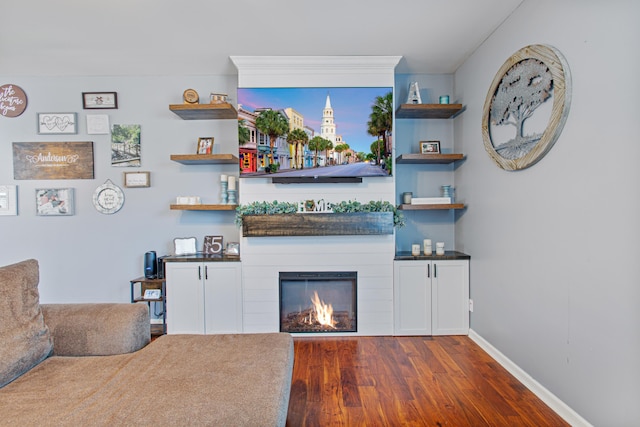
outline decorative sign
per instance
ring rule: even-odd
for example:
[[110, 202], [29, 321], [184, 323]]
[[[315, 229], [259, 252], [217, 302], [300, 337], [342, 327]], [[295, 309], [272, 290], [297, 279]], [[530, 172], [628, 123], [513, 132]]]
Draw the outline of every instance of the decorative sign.
[[144, 172], [124, 172], [124, 186], [128, 188], [150, 187], [150, 172], [146, 171]]
[[38, 113], [38, 134], [77, 134], [77, 113]]
[[27, 106], [27, 97], [25, 92], [18, 86], [10, 84], [0, 86], [0, 114], [3, 116], [13, 118], [21, 115], [25, 110]]
[[223, 249], [223, 236], [204, 236], [203, 253], [205, 254], [221, 254]]
[[323, 199], [318, 200], [307, 200], [298, 202], [298, 213], [332, 213], [332, 202], [327, 202]]
[[13, 151], [14, 179], [19, 180], [73, 179], [94, 179], [94, 173], [93, 142], [13, 142]]
[[[482, 132], [485, 149], [497, 165], [506, 170], [520, 170], [531, 166], [540, 160], [550, 150], [560, 134], [567, 118], [571, 101], [571, 79], [568, 63], [556, 48], [544, 45], [530, 45], [521, 49], [510, 57], [502, 66], [496, 75], [486, 97], [483, 113]], [[526, 126], [531, 122], [542, 124], [546, 118], [539, 108], [550, 102], [550, 115], [545, 127]]]

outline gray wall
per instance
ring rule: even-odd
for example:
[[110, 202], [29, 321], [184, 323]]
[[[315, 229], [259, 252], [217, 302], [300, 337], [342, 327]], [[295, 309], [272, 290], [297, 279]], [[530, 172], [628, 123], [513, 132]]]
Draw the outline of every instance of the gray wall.
[[[468, 155], [468, 161], [456, 171], [457, 193], [466, 199], [469, 209], [456, 224], [457, 248], [472, 254], [471, 293], [475, 306], [470, 327], [595, 426], [640, 426], [640, 329], [639, 244], [640, 183], [638, 131], [639, 58], [635, 45], [640, 38], [636, 20], [640, 13], [640, 3], [629, 1], [526, 1], [455, 73], [455, 91], [466, 103], [467, 110], [456, 122], [455, 133], [457, 148]], [[507, 173], [495, 166], [484, 149], [480, 131], [482, 109], [489, 86], [502, 63], [522, 46], [539, 43], [553, 45], [565, 55], [573, 76], [573, 103], [563, 134], [545, 158], [531, 169]]]
[[[237, 124], [235, 120], [211, 121], [184, 121], [169, 110], [169, 104], [182, 103], [183, 90], [193, 87], [205, 99], [211, 91], [235, 94], [236, 76], [122, 77], [36, 77], [0, 76], [1, 84], [12, 83], [23, 88], [28, 96], [28, 109], [18, 118], [0, 117], [0, 184], [17, 184], [19, 216], [0, 216], [0, 264], [4, 265], [27, 258], [38, 258], [41, 268], [40, 292], [43, 302], [90, 302], [129, 301], [129, 280], [143, 275], [143, 253], [153, 249], [160, 255], [173, 251], [172, 240], [176, 237], [196, 237], [200, 246], [205, 235], [223, 235], [226, 241], [238, 241], [238, 231], [233, 222], [234, 212], [185, 212], [168, 210], [177, 195], [199, 195], [204, 203], [217, 203], [220, 173], [237, 174], [236, 165], [185, 166], [169, 160], [170, 154], [194, 154], [198, 137], [215, 136], [214, 151], [237, 153]], [[94, 141], [95, 180], [13, 180], [12, 143], [25, 141]], [[141, 124], [142, 164], [139, 168], [112, 167], [110, 163], [110, 135], [86, 135], [86, 114], [109, 114], [111, 124]], [[70, 187], [75, 189], [75, 215], [68, 217], [36, 217], [35, 189], [43, 187]], [[36, 112], [78, 112], [78, 135], [37, 135]], [[122, 210], [112, 215], [99, 214], [92, 205], [92, 196], [95, 189], [109, 178], [123, 189], [126, 199]], [[115, 110], [82, 110], [82, 91], [117, 91], [119, 108]], [[123, 175], [124, 171], [151, 171], [151, 188], [123, 188]]]

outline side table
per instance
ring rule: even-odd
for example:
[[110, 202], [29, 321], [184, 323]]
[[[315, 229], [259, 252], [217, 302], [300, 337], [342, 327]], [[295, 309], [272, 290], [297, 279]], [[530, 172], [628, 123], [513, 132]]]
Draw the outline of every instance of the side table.
[[[148, 305], [151, 314], [151, 303], [160, 303], [162, 311], [162, 324], [151, 324], [151, 336], [166, 334], [167, 330], [166, 325], [166, 279], [151, 279], [144, 277], [140, 277], [130, 281], [131, 293], [131, 303], [146, 302]], [[160, 290], [160, 294], [158, 297], [148, 298], [144, 298], [146, 290]]]

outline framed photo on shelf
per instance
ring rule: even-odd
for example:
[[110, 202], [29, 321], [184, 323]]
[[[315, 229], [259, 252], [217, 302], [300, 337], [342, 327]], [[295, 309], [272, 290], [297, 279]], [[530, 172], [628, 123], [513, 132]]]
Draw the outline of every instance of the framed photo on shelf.
[[146, 289], [142, 298], [146, 300], [151, 299], [160, 299], [161, 297], [161, 290], [159, 289]]
[[189, 238], [174, 238], [174, 255], [192, 255], [197, 253], [196, 248], [196, 237], [191, 237]]
[[423, 154], [440, 154], [441, 152], [440, 145], [440, 141], [420, 141], [420, 153]]
[[211, 154], [214, 142], [214, 137], [200, 137], [198, 140], [197, 150], [197, 154]]
[[150, 187], [150, 172], [146, 171], [140, 172], [124, 172], [124, 186], [127, 188], [139, 188]]
[[118, 109], [117, 100], [117, 92], [82, 92], [83, 102], [83, 109]]
[[239, 256], [239, 243], [237, 242], [229, 242], [227, 245], [226, 254], [229, 256]]
[[77, 113], [37, 113], [38, 125], [38, 134], [77, 134]]
[[69, 216], [74, 214], [74, 193], [73, 188], [43, 188], [39, 189], [36, 189], [36, 214], [39, 216]]

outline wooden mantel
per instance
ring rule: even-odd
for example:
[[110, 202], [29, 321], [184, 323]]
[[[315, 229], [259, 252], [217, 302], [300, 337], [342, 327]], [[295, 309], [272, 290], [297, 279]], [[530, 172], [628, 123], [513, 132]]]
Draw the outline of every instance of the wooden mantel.
[[293, 236], [319, 236], [342, 235], [378, 235], [393, 234], [393, 212], [359, 212], [357, 213], [305, 213], [262, 215], [244, 215], [242, 219], [242, 233], [244, 237]]

